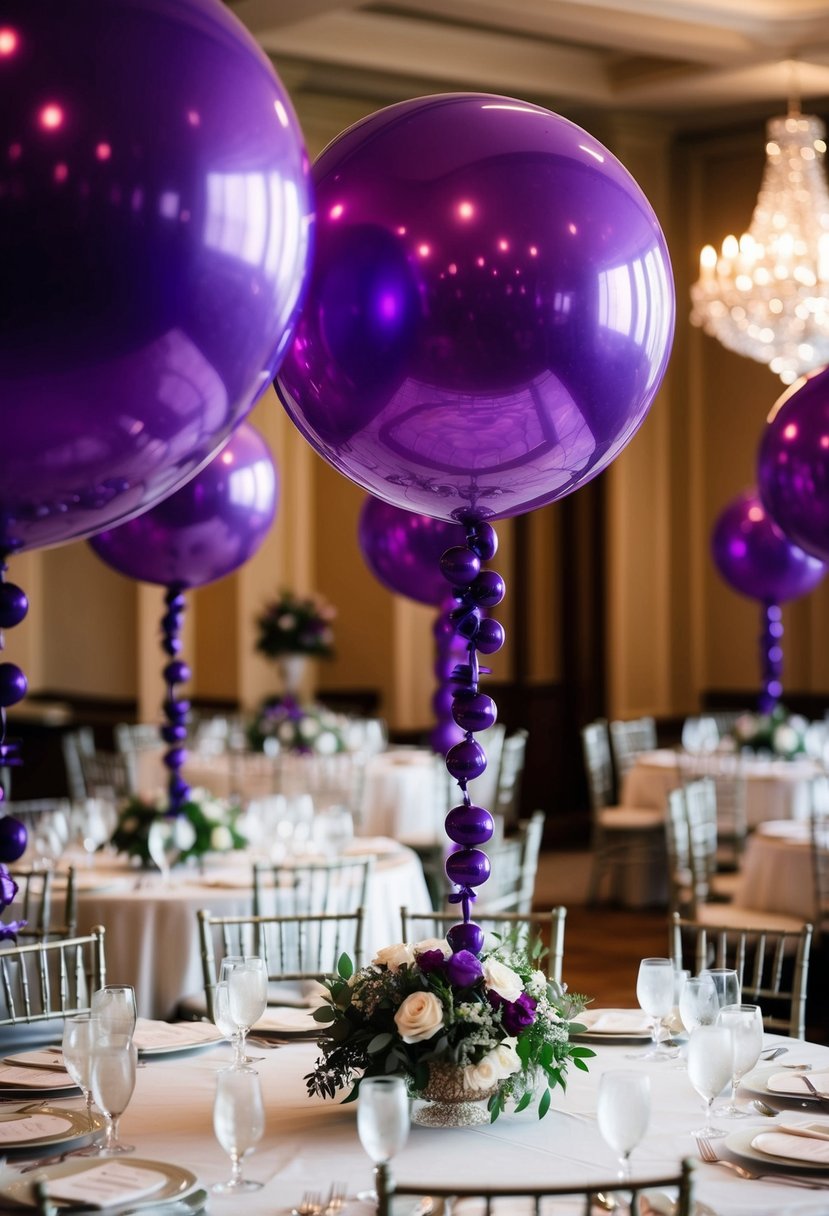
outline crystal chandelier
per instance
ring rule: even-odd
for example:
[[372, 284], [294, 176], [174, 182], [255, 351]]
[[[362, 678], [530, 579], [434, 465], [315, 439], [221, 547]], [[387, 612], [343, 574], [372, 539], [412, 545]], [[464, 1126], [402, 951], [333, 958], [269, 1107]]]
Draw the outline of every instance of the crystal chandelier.
[[809, 370], [829, 364], [829, 193], [821, 160], [826, 152], [825, 127], [820, 119], [791, 110], [785, 117], [775, 117], [767, 123], [766, 164], [760, 190], [748, 231], [739, 238], [726, 236], [719, 256], [712, 245], [703, 247], [700, 257], [700, 277], [691, 289], [693, 305], [691, 320], [731, 350], [767, 364], [787, 385]]

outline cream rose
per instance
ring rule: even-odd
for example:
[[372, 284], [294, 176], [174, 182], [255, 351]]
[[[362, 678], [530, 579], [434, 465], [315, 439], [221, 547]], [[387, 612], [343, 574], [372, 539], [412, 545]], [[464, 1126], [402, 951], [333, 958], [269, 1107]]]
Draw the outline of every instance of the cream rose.
[[504, 1001], [513, 1002], [519, 998], [524, 990], [520, 977], [510, 968], [494, 959], [487, 959], [483, 965], [484, 982], [487, 988], [497, 993]]
[[394, 1019], [402, 1039], [407, 1043], [413, 1043], [432, 1038], [443, 1026], [443, 1011], [441, 1003], [433, 993], [425, 992], [417, 992], [409, 995], [402, 1003], [395, 1014]]
[[410, 965], [414, 963], [414, 954], [412, 946], [407, 943], [400, 943], [384, 947], [378, 951], [372, 961], [372, 965], [380, 966], [385, 965], [391, 971], [397, 971], [402, 965]]
[[495, 1051], [486, 1054], [477, 1065], [469, 1065], [464, 1068], [464, 1081], [467, 1088], [476, 1091], [489, 1090], [505, 1077]]
[[412, 948], [415, 956], [431, 951], [438, 950], [442, 952], [444, 958], [448, 958], [452, 954], [452, 950], [445, 938], [430, 938], [416, 942]]
[[505, 1078], [520, 1070], [522, 1066], [521, 1061], [517, 1054], [516, 1047], [517, 1039], [509, 1038], [501, 1042], [490, 1054], [494, 1054], [502, 1071], [502, 1076]]
[[223, 825], [218, 825], [212, 828], [210, 835], [210, 847], [212, 851], [223, 852], [231, 850], [233, 846], [233, 838], [229, 828]]

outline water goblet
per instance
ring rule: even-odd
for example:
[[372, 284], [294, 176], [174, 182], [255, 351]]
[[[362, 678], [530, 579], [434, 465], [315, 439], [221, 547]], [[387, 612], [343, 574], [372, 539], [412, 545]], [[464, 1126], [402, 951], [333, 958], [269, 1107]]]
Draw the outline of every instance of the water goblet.
[[260, 1188], [263, 1183], [243, 1178], [241, 1160], [255, 1148], [264, 1133], [265, 1115], [259, 1076], [254, 1069], [235, 1066], [218, 1071], [213, 1114], [214, 1130], [217, 1140], [231, 1160], [231, 1177], [227, 1181], [214, 1184], [211, 1189], [218, 1194], [231, 1195]]
[[637, 999], [641, 1007], [651, 1018], [652, 1043], [645, 1052], [632, 1053], [630, 1058], [645, 1058], [653, 1060], [675, 1058], [676, 1050], [667, 1050], [659, 1046], [659, 1037], [663, 1018], [673, 1009], [675, 974], [672, 961], [667, 958], [644, 958], [640, 963], [636, 988]]
[[727, 1026], [716, 1024], [701, 1025], [690, 1034], [687, 1061], [688, 1075], [692, 1085], [705, 1103], [706, 1117], [704, 1126], [691, 1134], [695, 1136], [703, 1136], [709, 1139], [725, 1136], [725, 1130], [711, 1126], [711, 1109], [714, 1100], [731, 1080], [733, 1069], [734, 1041], [732, 1030]]
[[[93, 1015], [84, 1013], [65, 1020], [62, 1041], [62, 1058], [67, 1072], [81, 1090], [86, 1104], [86, 1112], [90, 1127], [92, 1127], [91, 1057], [98, 1032], [97, 1022]], [[97, 1153], [97, 1146], [93, 1145], [89, 1148], [78, 1150], [74, 1155], [89, 1155]]]
[[741, 1078], [756, 1064], [762, 1049], [763, 1037], [763, 1027], [761, 1010], [758, 1005], [744, 1004], [724, 1006], [719, 1012], [716, 1023], [732, 1029], [734, 1040], [734, 1051], [731, 1094], [729, 1104], [719, 1110], [717, 1114], [732, 1118], [746, 1118], [750, 1112], [742, 1109], [737, 1105], [736, 1096]]
[[91, 1003], [91, 1013], [97, 1020], [101, 1035], [114, 1034], [130, 1037], [134, 1034], [137, 1018], [135, 991], [131, 985], [106, 985], [93, 993]]
[[701, 1025], [711, 1025], [716, 1021], [719, 1010], [719, 1001], [715, 985], [711, 976], [704, 973], [697, 977], [689, 977], [686, 981], [680, 998], [679, 1007], [681, 1021], [689, 1035]]
[[633, 1150], [641, 1141], [647, 1129], [650, 1116], [650, 1077], [645, 1073], [622, 1069], [611, 1069], [603, 1073], [600, 1078], [597, 1102], [597, 1118], [599, 1130], [604, 1140], [617, 1153], [620, 1163], [619, 1178], [623, 1181], [630, 1180], [630, 1156]]
[[245, 1063], [245, 1040], [250, 1029], [263, 1015], [267, 1006], [267, 988], [268, 978], [264, 959], [251, 955], [229, 968], [227, 974], [229, 1013], [239, 1033], [238, 1061]]
[[233, 1051], [233, 1066], [242, 1067], [244, 1062], [243, 1054], [240, 1050], [241, 1040], [239, 1030], [230, 1012], [229, 986], [227, 981], [220, 981], [215, 987], [213, 995], [213, 1021], [222, 1036], [230, 1041]]
[[[360, 1084], [357, 1117], [358, 1134], [363, 1148], [375, 1165], [388, 1163], [404, 1145], [408, 1137], [410, 1126], [409, 1101], [404, 1078], [392, 1076], [377, 1076], [363, 1079]], [[365, 1201], [378, 1203], [376, 1192], [358, 1192], [358, 1198]]]
[[106, 1032], [94, 1041], [91, 1056], [91, 1083], [92, 1093], [96, 1104], [106, 1118], [107, 1124], [104, 1143], [97, 1153], [101, 1156], [110, 1156], [134, 1151], [134, 1146], [121, 1143], [119, 1136], [119, 1121], [131, 1098], [136, 1081], [137, 1051], [132, 1036]]
[[707, 968], [700, 971], [700, 976], [710, 976], [714, 983], [720, 1008], [729, 1005], [739, 1004], [741, 1000], [740, 980], [736, 970], [729, 968]]

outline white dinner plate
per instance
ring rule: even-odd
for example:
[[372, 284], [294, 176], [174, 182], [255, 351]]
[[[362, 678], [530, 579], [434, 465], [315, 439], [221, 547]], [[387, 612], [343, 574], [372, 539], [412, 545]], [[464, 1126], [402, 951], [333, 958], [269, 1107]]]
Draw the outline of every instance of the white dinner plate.
[[269, 1007], [260, 1020], [256, 1022], [251, 1031], [254, 1035], [266, 1036], [272, 1034], [281, 1037], [316, 1038], [326, 1025], [316, 1021], [313, 1017], [313, 1010], [307, 1008]]
[[220, 1031], [211, 1023], [196, 1022], [167, 1023], [138, 1018], [134, 1038], [140, 1059], [173, 1056], [205, 1050], [220, 1044], [224, 1041]]
[[105, 1119], [93, 1111], [90, 1119], [85, 1108], [79, 1111], [37, 1104], [14, 1111], [0, 1111], [0, 1124], [20, 1122], [35, 1115], [49, 1117], [60, 1121], [61, 1126], [52, 1133], [32, 1138], [3, 1142], [0, 1146], [0, 1155], [12, 1158], [45, 1156], [82, 1147], [91, 1142], [105, 1127]]
[[634, 1020], [639, 1011], [632, 1009], [588, 1009], [575, 1016], [574, 1023], [585, 1025], [587, 1030], [570, 1034], [571, 1041], [597, 1044], [602, 1043], [610, 1045], [643, 1044], [652, 1040], [651, 1030], [638, 1030], [634, 1027], [628, 1030], [621, 1029], [606, 1031], [593, 1029], [592, 1024], [600, 1015], [628, 1015]]
[[[740, 1083], [740, 1088], [753, 1095], [761, 1098], [765, 1101], [773, 1103], [776, 1101], [787, 1104], [820, 1106], [821, 1099], [815, 1097], [806, 1092], [802, 1094], [796, 1093], [786, 1093], [769, 1089], [767, 1083], [770, 1078], [784, 1071], [776, 1061], [774, 1064], [756, 1068], [744, 1076]], [[798, 1074], [793, 1071], [793, 1076]]]
[[808, 1161], [794, 1157], [790, 1158], [763, 1152], [753, 1147], [751, 1141], [765, 1131], [774, 1130], [774, 1128], [755, 1125], [751, 1127], [742, 1128], [726, 1137], [723, 1145], [735, 1157], [748, 1163], [750, 1167], [760, 1164], [769, 1172], [780, 1170], [781, 1173], [792, 1172], [801, 1172], [811, 1174], [829, 1174], [829, 1165], [813, 1161]]
[[[135, 1159], [130, 1156], [127, 1163], [132, 1167], [145, 1169], [165, 1174], [165, 1184], [141, 1200], [134, 1200], [104, 1208], [96, 1207], [83, 1208], [72, 1205], [73, 1216], [81, 1216], [85, 1213], [105, 1213], [109, 1216], [116, 1216], [116, 1213], [139, 1211], [144, 1208], [158, 1208], [162, 1204], [184, 1199], [200, 1187], [196, 1178], [189, 1170], [169, 1163], [143, 1159]], [[35, 1187], [37, 1182], [69, 1177], [100, 1166], [104, 1159], [98, 1157], [78, 1158], [34, 1170], [27, 1174], [0, 1182], [0, 1199], [22, 1208], [31, 1209], [36, 1208]]]

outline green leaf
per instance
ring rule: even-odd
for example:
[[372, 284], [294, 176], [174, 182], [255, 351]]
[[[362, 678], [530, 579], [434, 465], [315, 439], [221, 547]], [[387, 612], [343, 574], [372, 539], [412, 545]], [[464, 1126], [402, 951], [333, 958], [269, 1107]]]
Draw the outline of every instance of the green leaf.
[[341, 1104], [347, 1104], [353, 1102], [358, 1098], [359, 1088], [359, 1082], [357, 1082], [347, 1096], [342, 1100]]
[[312, 1012], [312, 1019], [320, 1023], [326, 1023], [333, 1022], [336, 1017], [335, 1009], [328, 1005], [324, 1005], [319, 1007]]
[[374, 1054], [380, 1052], [392, 1042], [393, 1037], [390, 1033], [384, 1032], [374, 1036], [368, 1044], [366, 1049], [370, 1054]]
[[583, 1071], [588, 1072], [589, 1070], [587, 1065], [580, 1059], [574, 1059], [573, 1062], [575, 1067]]
[[532, 1048], [530, 1037], [526, 1035], [523, 1035], [518, 1038], [516, 1045], [516, 1052], [523, 1065], [529, 1064]]
[[547, 1089], [542, 1096], [538, 1108], [538, 1118], [541, 1119], [545, 1116], [549, 1109], [551, 1102], [551, 1093], [550, 1089]]
[[427, 1064], [421, 1062], [416, 1065], [414, 1073], [414, 1085], [417, 1090], [424, 1090], [428, 1084], [429, 1076], [429, 1069]]
[[595, 1056], [595, 1051], [589, 1048], [583, 1047], [573, 1047], [570, 1052], [571, 1057], [575, 1059], [578, 1058], [589, 1058]]
[[524, 1094], [515, 1107], [515, 1113], [519, 1113], [529, 1106], [533, 1099], [533, 1093], [529, 1091]]
[[554, 1058], [554, 1053], [552, 1044], [548, 1042], [545, 1042], [542, 1047], [540, 1055], [540, 1062], [542, 1067], [548, 1068], [552, 1065]]
[[348, 980], [354, 973], [354, 966], [349, 956], [344, 952], [339, 958], [337, 964], [337, 971], [341, 978]]

